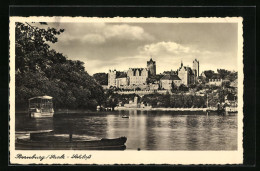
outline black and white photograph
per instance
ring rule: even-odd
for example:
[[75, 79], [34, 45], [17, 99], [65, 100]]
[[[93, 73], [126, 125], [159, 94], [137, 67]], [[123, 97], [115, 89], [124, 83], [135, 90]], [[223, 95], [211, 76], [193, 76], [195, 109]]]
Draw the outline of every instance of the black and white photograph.
[[[142, 163], [149, 164], [184, 164], [241, 163], [243, 156], [242, 140], [243, 126], [243, 55], [242, 18], [129, 18], [45, 17], [10, 17], [10, 147], [11, 161], [18, 164], [29, 163], [50, 164], [54, 163], [85, 164], [138, 164]], [[162, 154], [161, 159], [151, 158], [156, 154]], [[76, 160], [77, 156], [86, 160]]]

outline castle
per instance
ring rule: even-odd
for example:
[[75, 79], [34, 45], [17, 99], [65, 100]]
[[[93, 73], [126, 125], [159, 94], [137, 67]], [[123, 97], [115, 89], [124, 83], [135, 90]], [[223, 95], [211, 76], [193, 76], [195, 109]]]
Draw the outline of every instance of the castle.
[[152, 75], [156, 75], [156, 62], [152, 60], [152, 57], [149, 62], [148, 60], [147, 63], [147, 68], [129, 68], [128, 71], [123, 74], [122, 72], [120, 75], [120, 72], [115, 70], [109, 70], [108, 77], [108, 87], [116, 87], [135, 86], [141, 86], [146, 85], [147, 79], [148, 77]]
[[148, 86], [147, 79], [149, 78], [157, 76], [156, 73], [156, 61], [154, 61], [151, 57], [150, 59], [147, 63], [147, 67], [145, 68], [129, 68], [127, 71], [123, 72], [118, 71], [114, 70], [109, 70], [108, 77], [108, 87], [114, 87], [130, 89], [140, 88], [141, 89], [146, 89], [147, 87], [151, 88], [152, 87], [158, 89], [159, 87], [163, 89], [171, 89], [172, 85], [173, 84], [177, 86], [183, 84], [186, 86], [190, 86], [188, 85], [193, 84], [196, 82], [199, 75], [199, 62], [196, 58], [193, 62], [193, 66], [192, 68], [183, 65], [183, 62], [181, 62], [181, 66], [176, 70], [178, 71], [167, 71], [163, 72], [163, 74], [158, 75], [160, 78], [157, 83], [149, 84]]

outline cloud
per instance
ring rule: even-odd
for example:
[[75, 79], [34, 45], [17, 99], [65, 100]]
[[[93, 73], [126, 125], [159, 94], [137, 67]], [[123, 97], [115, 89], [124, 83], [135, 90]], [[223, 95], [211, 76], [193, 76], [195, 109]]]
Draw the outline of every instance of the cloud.
[[113, 41], [123, 41], [121, 40], [130, 41], [137, 41], [154, 40], [153, 36], [145, 32], [145, 31], [142, 27], [129, 25], [127, 24], [117, 24], [95, 23], [79, 23], [71, 25], [64, 23], [58, 27], [65, 28], [65, 32], [59, 36], [59, 41], [64, 42], [62, 43], [69, 44], [70, 42], [74, 43], [78, 41], [78, 42], [95, 45], [102, 44], [112, 40]]
[[106, 41], [104, 37], [100, 35], [96, 34], [88, 34], [84, 36], [83, 36], [81, 40], [83, 43], [95, 44], [101, 44], [105, 42]]
[[107, 38], [115, 38], [119, 39], [134, 40], [152, 40], [154, 39], [153, 36], [145, 32], [143, 28], [138, 26], [132, 26], [125, 24], [121, 25], [111, 25], [106, 27], [103, 31], [104, 36]]
[[211, 66], [217, 63], [221, 66], [221, 62], [223, 57], [223, 53], [209, 51], [199, 50], [195, 48], [187, 46], [171, 41], [166, 42], [162, 41], [162, 42], [153, 43], [144, 45], [139, 47], [135, 50], [137, 54], [131, 55], [127, 55], [129, 54], [124, 55], [114, 56], [112, 61], [91, 59], [88, 64], [88, 68], [94, 73], [99, 71], [108, 72], [109, 69], [116, 69], [122, 71], [129, 69], [127, 68], [142, 67], [146, 67], [146, 61], [150, 60], [150, 55], [156, 61], [157, 69], [157, 73], [161, 73], [168, 70], [177, 70], [179, 67], [182, 60], [184, 65], [192, 67], [192, 61], [196, 58], [204, 65], [201, 69], [206, 69], [205, 66]]
[[194, 50], [189, 47], [184, 46], [180, 44], [173, 42], [163, 42], [165, 41], [161, 42], [150, 44], [143, 46], [140, 50], [142, 54], [153, 55], [158, 55], [162, 54], [167, 55], [165, 54], [172, 55], [180, 55], [187, 54], [193, 52], [193, 53], [197, 51], [195, 50]]

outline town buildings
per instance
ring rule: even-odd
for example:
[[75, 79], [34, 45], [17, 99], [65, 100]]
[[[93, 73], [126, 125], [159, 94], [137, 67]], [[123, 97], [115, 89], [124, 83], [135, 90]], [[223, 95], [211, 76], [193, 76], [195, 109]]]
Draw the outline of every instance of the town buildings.
[[[186, 86], [188, 86], [195, 83], [199, 75], [199, 62], [196, 58], [193, 62], [193, 67], [191, 68], [187, 66], [184, 66], [182, 62], [181, 61], [181, 66], [176, 71], [170, 70], [172, 71], [165, 71], [161, 74], [157, 75], [156, 72], [156, 61], [155, 61], [151, 58], [147, 63], [147, 67], [145, 68], [129, 68], [128, 70], [124, 72], [120, 72], [115, 70], [110, 70], [108, 74], [108, 87], [114, 87], [128, 89], [134, 89], [138, 88], [144, 90], [155, 90], [162, 89], [169, 90], [171, 89], [173, 84], [178, 87], [182, 84]], [[154, 79], [158, 79], [152, 82], [148, 82], [148, 78]]]

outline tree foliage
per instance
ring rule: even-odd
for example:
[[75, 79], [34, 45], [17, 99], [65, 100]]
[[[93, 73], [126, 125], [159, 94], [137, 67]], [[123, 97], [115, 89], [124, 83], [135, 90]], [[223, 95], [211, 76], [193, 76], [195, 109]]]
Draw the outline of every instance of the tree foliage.
[[16, 37], [15, 41], [16, 61], [16, 72], [15, 76], [16, 86], [16, 106], [22, 108], [27, 108], [27, 99], [35, 96], [46, 95], [54, 97], [54, 106], [58, 108], [83, 108], [92, 109], [96, 108], [96, 105], [104, 102], [104, 93], [102, 87], [85, 71], [84, 64], [82, 61], [69, 60], [62, 54], [50, 49], [49, 43], [56, 43], [58, 40], [57, 35], [61, 34], [65, 30], [63, 29], [58, 30], [54, 28], [43, 29], [29, 24], [30, 23], [22, 23], [16, 22]]
[[94, 79], [101, 85], [108, 85], [108, 74], [106, 73], [96, 73], [94, 74], [93, 75]]
[[188, 91], [190, 89], [188, 87], [183, 84], [182, 83], [179, 87], [179, 91]]
[[147, 78], [146, 83], [148, 84], [152, 83], [153, 84], [160, 81], [160, 79], [165, 75], [159, 74], [157, 75], [151, 75]]
[[175, 94], [171, 95], [168, 93], [164, 94], [160, 94], [156, 93], [154, 94], [145, 95], [141, 98], [141, 102], [151, 105], [153, 107], [162, 107], [181, 108], [185, 108], [198, 107], [196, 108], [206, 107], [206, 98], [203, 96], [186, 95], [182, 94]]
[[207, 79], [211, 79], [213, 77], [214, 73], [215, 72], [211, 70], [207, 70], [203, 72], [205, 73], [204, 74]]

